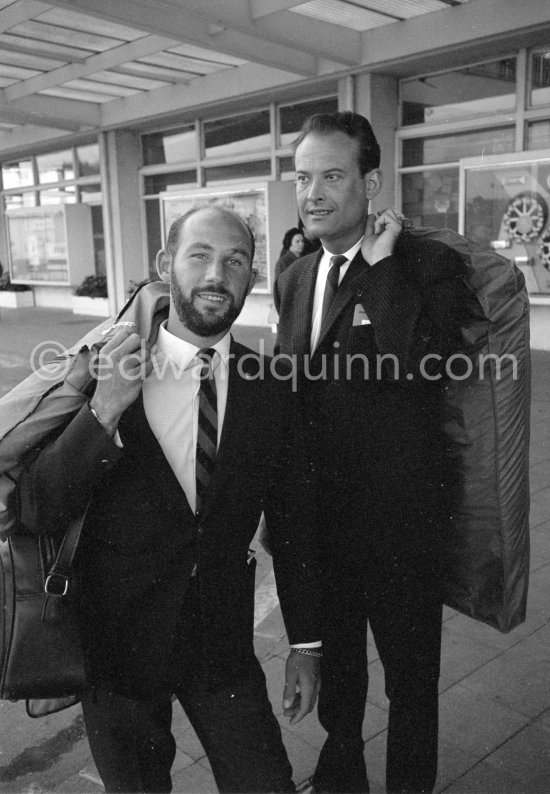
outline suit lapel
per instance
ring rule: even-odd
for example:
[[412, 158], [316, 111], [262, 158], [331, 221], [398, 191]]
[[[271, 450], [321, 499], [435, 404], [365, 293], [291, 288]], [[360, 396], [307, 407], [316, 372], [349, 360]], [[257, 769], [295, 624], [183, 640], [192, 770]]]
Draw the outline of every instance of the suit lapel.
[[294, 352], [301, 356], [310, 353], [312, 324], [313, 302], [319, 262], [324, 249], [320, 248], [317, 252], [304, 259], [300, 266], [296, 289], [296, 306], [294, 336]]

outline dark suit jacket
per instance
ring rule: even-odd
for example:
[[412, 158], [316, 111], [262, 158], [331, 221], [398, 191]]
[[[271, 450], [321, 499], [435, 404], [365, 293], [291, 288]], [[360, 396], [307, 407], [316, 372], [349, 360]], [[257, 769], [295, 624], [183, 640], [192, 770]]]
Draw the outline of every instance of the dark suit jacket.
[[[277, 352], [296, 355], [302, 371], [300, 393], [310, 423], [314, 457], [320, 476], [321, 541], [325, 548], [325, 559], [348, 567], [361, 566], [362, 555], [374, 552], [397, 563], [425, 568], [433, 565], [445, 515], [441, 441], [438, 432], [438, 394], [446, 379], [439, 377], [449, 352], [456, 349], [465, 290], [460, 259], [449, 247], [430, 241], [421, 243], [402, 233], [393, 255], [370, 267], [359, 253], [350, 265], [331, 306], [315, 353], [310, 352], [313, 295], [320, 251], [287, 268], [275, 286], [274, 297], [279, 316]], [[429, 377], [421, 375], [422, 362]], [[370, 322], [361, 324], [365, 312]]]
[[311, 468], [301, 451], [292, 404], [284, 385], [271, 377], [267, 361], [263, 379], [258, 377], [258, 359], [246, 348], [232, 341], [227, 405], [217, 462], [200, 521], [195, 518], [183, 492], [147, 422], [141, 397], [123, 414], [119, 427], [123, 450], [117, 447], [85, 406], [57, 438], [46, 446], [29, 466], [20, 483], [21, 520], [30, 531], [54, 531], [66, 525], [68, 518], [81, 510], [92, 493], [77, 564], [82, 578], [82, 607], [83, 629], [90, 660], [92, 681], [112, 684], [119, 692], [152, 693], [160, 680], [169, 679], [185, 595], [195, 563], [198, 567], [204, 669], [212, 683], [230, 680], [244, 671], [253, 654], [253, 566], [247, 565], [247, 552], [264, 509], [274, 543], [277, 581], [290, 641], [310, 641], [319, 639], [314, 570], [315, 553], [308, 528], [311, 516]]

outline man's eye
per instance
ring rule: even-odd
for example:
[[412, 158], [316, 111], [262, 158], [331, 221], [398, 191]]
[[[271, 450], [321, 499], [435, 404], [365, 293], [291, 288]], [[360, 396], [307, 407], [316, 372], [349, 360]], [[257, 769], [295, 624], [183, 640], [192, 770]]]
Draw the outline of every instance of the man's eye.
[[244, 264], [241, 260], [237, 259], [230, 259], [228, 260], [227, 260], [226, 264], [231, 267], [240, 267], [244, 266]]
[[337, 181], [340, 177], [340, 175], [336, 174], [327, 174], [326, 176], [326, 180], [329, 181]]
[[304, 184], [308, 181], [308, 177], [304, 175], [297, 175], [295, 180], [297, 184]]

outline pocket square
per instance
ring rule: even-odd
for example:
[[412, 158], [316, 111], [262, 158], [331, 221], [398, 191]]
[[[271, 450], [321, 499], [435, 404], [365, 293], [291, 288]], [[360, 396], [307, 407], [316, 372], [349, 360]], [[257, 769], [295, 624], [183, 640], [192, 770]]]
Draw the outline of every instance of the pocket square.
[[358, 303], [355, 307], [353, 319], [353, 326], [365, 325], [371, 322], [362, 304]]

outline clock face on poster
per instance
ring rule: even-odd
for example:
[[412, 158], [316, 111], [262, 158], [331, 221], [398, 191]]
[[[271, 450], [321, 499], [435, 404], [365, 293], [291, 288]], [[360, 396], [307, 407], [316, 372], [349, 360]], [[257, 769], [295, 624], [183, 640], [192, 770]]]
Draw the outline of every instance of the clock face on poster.
[[539, 236], [545, 225], [548, 218], [548, 207], [544, 199], [538, 193], [520, 193], [509, 204], [503, 218], [504, 225], [511, 238], [525, 243], [532, 242]]

